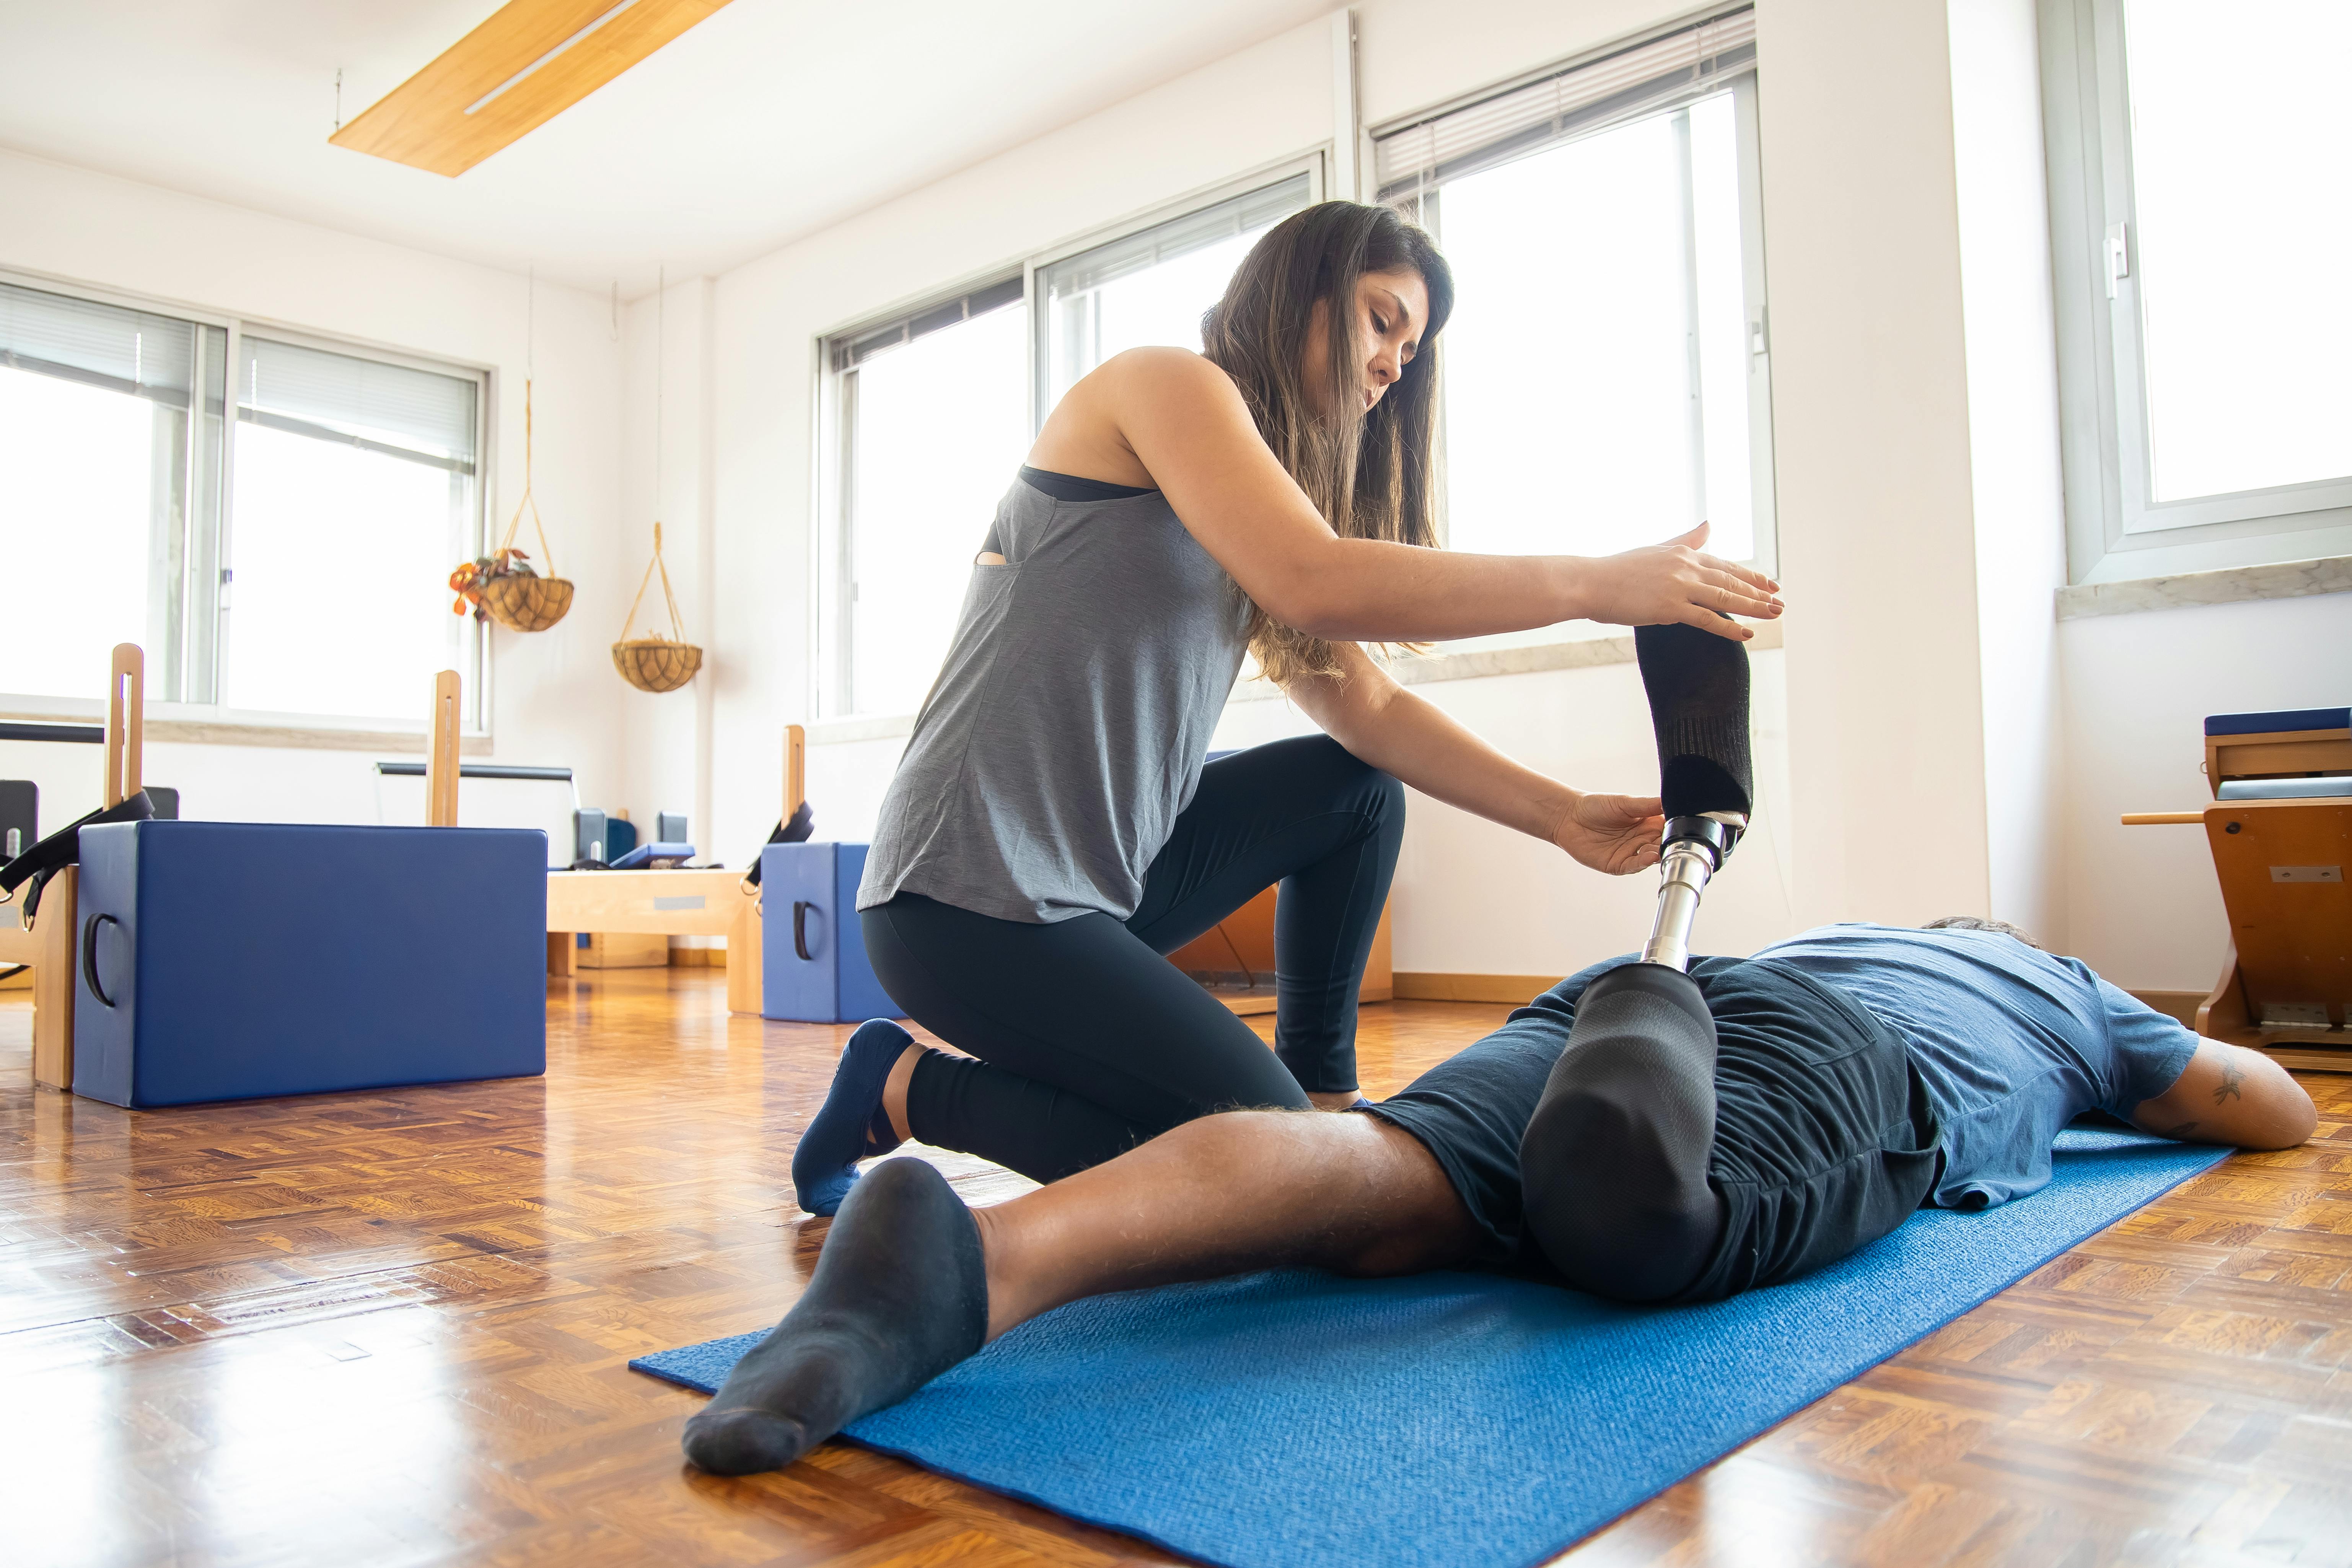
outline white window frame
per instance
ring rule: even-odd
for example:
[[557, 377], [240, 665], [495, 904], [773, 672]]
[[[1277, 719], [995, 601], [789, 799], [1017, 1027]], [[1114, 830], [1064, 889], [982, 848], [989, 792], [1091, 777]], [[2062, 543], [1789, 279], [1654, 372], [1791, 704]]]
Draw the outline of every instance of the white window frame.
[[877, 717], [855, 709], [853, 663], [855, 562], [852, 539], [854, 405], [847, 389], [853, 365], [835, 365], [836, 350], [1017, 279], [1024, 309], [1034, 310], [1034, 279], [1018, 266], [999, 264], [960, 281], [819, 336], [814, 342], [816, 374], [816, 528], [812, 530], [812, 710], [827, 721]]
[[[1731, 91], [1738, 143], [1744, 315], [1748, 333], [1748, 440], [1754, 552], [1742, 561], [1772, 576], [1778, 574], [1777, 464], [1773, 445], [1769, 300], [1766, 274], [1758, 101], [1759, 70], [1748, 68], [1728, 78], [1722, 90]], [[1368, 128], [1367, 142], [1372, 145], [1422, 125], [1555, 78], [1565, 77], [1715, 19], [1751, 8], [1749, 0], [1698, 13]], [[1596, 626], [1567, 637], [1558, 628], [1475, 639], [1454, 647], [1459, 649], [1549, 645], [1615, 635], [1612, 628]], [[1417, 219], [1425, 203], [1436, 206], [1435, 241], [1444, 249], [1444, 183], [1410, 192], [1391, 191], [1383, 198]], [[1530, 146], [1517, 156], [1531, 156], [1621, 128], [1633, 121], [1614, 120]], [[1440, 411], [1441, 466], [1444, 461], [1444, 411]]]
[[1024, 268], [1030, 308], [1030, 427], [1039, 433], [1051, 410], [1051, 322], [1041, 290], [1040, 273], [1072, 257], [1183, 220], [1230, 201], [1275, 187], [1303, 175], [1307, 180], [1307, 205], [1324, 201], [1328, 180], [1326, 153], [1315, 153], [1282, 161], [1086, 234], [1028, 258]]
[[810, 694], [813, 710], [827, 726], [841, 727], [835, 738], [906, 733], [912, 715], [859, 711], [849, 701], [855, 687], [847, 644], [852, 624], [844, 611], [849, 567], [851, 419], [844, 394], [844, 374], [834, 365], [835, 348], [1019, 275], [1028, 321], [1027, 420], [1034, 436], [1048, 414], [1050, 331], [1040, 293], [1042, 270], [1069, 258], [1305, 174], [1308, 180], [1308, 205], [1321, 200], [1328, 183], [1326, 153], [1319, 151], [1286, 158], [1075, 236], [1040, 250], [968, 273], [955, 281], [869, 312], [816, 336], [812, 342], [814, 474], [810, 538]]
[[[95, 303], [159, 315], [226, 331], [223, 437], [217, 466], [216, 536], [205, 556], [215, 572], [232, 559], [233, 500], [238, 417], [234, 372], [246, 331], [275, 342], [473, 381], [476, 384], [476, 469], [471, 523], [474, 556], [487, 552], [496, 370], [488, 365], [424, 356], [259, 317], [234, 315], [167, 299], [100, 288], [66, 278], [0, 268], [0, 282]], [[145, 712], [162, 738], [229, 742], [309, 741], [346, 737], [356, 746], [425, 731], [430, 693], [420, 688], [415, 725], [380, 716], [289, 713], [240, 708], [216, 701], [149, 700]], [[460, 736], [470, 741], [488, 739], [493, 664], [488, 636], [469, 618], [464, 670], [467, 699]], [[0, 713], [29, 719], [103, 718], [106, 700], [0, 691]], [[214, 625], [204, 685], [215, 693], [233, 627], [234, 582], [207, 584]], [[183, 636], [193, 643], [197, 635], [191, 627]]]
[[2040, 18], [2070, 583], [2090, 584], [2352, 553], [2352, 476], [2169, 502], [2152, 500], [2140, 289], [2121, 0], [2042, 0]]

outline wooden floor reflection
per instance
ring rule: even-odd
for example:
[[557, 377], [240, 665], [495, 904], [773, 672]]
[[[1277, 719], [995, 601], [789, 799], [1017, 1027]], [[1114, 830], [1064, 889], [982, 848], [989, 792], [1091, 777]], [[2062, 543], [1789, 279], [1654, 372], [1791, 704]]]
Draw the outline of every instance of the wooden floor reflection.
[[[629, 1355], [765, 1324], [794, 1298], [823, 1228], [791, 1205], [787, 1158], [847, 1030], [730, 1018], [712, 971], [605, 971], [551, 986], [547, 1079], [134, 1114], [28, 1088], [23, 1004], [0, 1001], [0, 1545], [7, 1564], [1104, 1564], [1177, 1561], [1137, 1542], [841, 1445], [782, 1475], [727, 1481], [685, 1471], [676, 1439], [699, 1399], [625, 1370]], [[2238, 1158], [2116, 1226], [1583, 1543], [1575, 1563], [2352, 1563], [2352, 1079], [2313, 1078], [2325, 1119], [2315, 1142], [2285, 1154]], [[1491, 1026], [1504, 1008], [1410, 1002], [1366, 1009], [1361, 1054], [1369, 1089], [1383, 1093]], [[935, 1156], [973, 1203], [997, 1202], [1027, 1184], [964, 1156]]]

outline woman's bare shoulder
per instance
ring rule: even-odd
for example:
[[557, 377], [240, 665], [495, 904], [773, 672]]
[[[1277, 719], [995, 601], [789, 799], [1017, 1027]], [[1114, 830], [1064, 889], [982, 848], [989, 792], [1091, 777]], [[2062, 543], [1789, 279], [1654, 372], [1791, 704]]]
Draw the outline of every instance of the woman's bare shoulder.
[[1125, 392], [1232, 393], [1234, 384], [1229, 374], [1198, 353], [1179, 347], [1154, 345], [1128, 349], [1108, 358], [1086, 378]]

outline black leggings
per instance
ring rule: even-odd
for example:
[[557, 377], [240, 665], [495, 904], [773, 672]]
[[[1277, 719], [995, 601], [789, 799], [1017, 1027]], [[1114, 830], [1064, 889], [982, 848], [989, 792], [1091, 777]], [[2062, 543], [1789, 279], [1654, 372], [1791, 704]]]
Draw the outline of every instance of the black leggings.
[[[1044, 1182], [1099, 1163], [1177, 1124], [1223, 1109], [1307, 1106], [1307, 1092], [1353, 1089], [1357, 993], [1402, 844], [1402, 787], [1321, 735], [1271, 742], [1207, 763], [1195, 795], [1147, 873], [1139, 907], [1124, 923], [1097, 912], [1045, 925], [995, 919], [907, 892], [861, 915], [867, 952], [881, 984], [909, 1016], [977, 1061], [925, 1053], [908, 1086], [908, 1129], [922, 1142], [979, 1154]], [[1199, 936], [1276, 881], [1276, 1042], [1271, 1054], [1254, 1030], [1162, 956]]]

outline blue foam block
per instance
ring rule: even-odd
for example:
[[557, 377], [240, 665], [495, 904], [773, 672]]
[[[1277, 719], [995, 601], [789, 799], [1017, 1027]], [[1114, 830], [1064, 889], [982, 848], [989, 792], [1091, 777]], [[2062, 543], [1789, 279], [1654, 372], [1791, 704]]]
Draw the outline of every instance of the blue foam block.
[[2209, 737], [2352, 727], [2352, 707], [2212, 715], [2206, 718], [2203, 731]]
[[798, 842], [767, 845], [761, 852], [763, 951], [761, 1014], [769, 1018], [830, 1023], [903, 1016], [903, 1012], [882, 988], [868, 961], [856, 900], [869, 847], [864, 843]]
[[539, 1074], [544, 1071], [546, 835], [534, 830], [299, 826], [146, 820], [83, 829], [78, 896], [86, 958], [76, 979], [74, 1092], [111, 1103], [137, 1107]]
[[[1882, 1241], [1803, 1280], [1702, 1307], [1630, 1309], [1542, 1283], [1457, 1272], [1372, 1282], [1289, 1271], [1087, 1300], [1025, 1323], [904, 1402], [849, 1427], [855, 1440], [1041, 1505], [1234, 1568], [1398, 1568], [1430, 1563], [1511, 1568], [1543, 1561], [2223, 1157], [2221, 1152], [2127, 1134], [2072, 1129], [2060, 1139], [2054, 1182], [2040, 1194], [1979, 1215], [1923, 1210]], [[630, 1366], [709, 1393], [765, 1331], [634, 1360]]]

